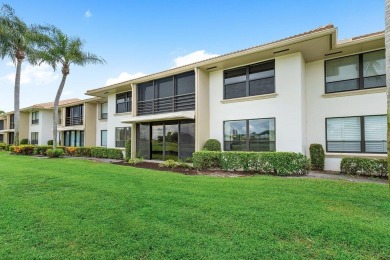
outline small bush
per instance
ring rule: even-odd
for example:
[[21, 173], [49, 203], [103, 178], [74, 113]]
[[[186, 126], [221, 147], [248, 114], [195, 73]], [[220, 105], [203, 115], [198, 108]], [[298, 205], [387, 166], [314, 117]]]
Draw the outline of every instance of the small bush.
[[218, 140], [214, 139], [210, 139], [208, 140], [207, 140], [203, 148], [203, 150], [212, 151], [221, 151], [221, 144]]
[[348, 158], [342, 158], [340, 166], [340, 171], [343, 173], [353, 175], [375, 176], [382, 177], [388, 177], [388, 164], [386, 159], [372, 159], [364, 158], [350, 157]]
[[126, 160], [129, 160], [131, 157], [131, 139], [127, 139], [125, 146], [125, 156]]
[[53, 140], [48, 140], [47, 143], [47, 145], [52, 146], [53, 144]]
[[290, 152], [222, 152], [200, 151], [193, 154], [193, 162], [195, 169], [205, 169], [220, 168], [224, 170], [260, 172], [261, 173], [267, 173], [279, 175], [306, 174], [311, 166], [308, 158], [302, 154]]
[[10, 150], [11, 154], [22, 155], [33, 155], [35, 146], [31, 145], [21, 145], [17, 146], [10, 146], [9, 148], [9, 152]]
[[190, 164], [182, 161], [178, 161], [180, 162], [177, 162], [177, 167], [182, 168], [188, 169], [192, 169], [194, 167]]
[[63, 149], [53, 149], [49, 148], [51, 149], [47, 149], [46, 153], [49, 158], [56, 158], [61, 157], [65, 154], [64, 153]]
[[23, 139], [20, 141], [20, 145], [27, 145], [29, 141], [27, 140], [29, 139]]
[[159, 167], [168, 168], [172, 168], [172, 169], [177, 167], [178, 165], [178, 163], [176, 161], [172, 160], [167, 160], [159, 164]]
[[310, 150], [310, 154], [311, 166], [313, 170], [320, 170], [320, 171], [324, 170], [325, 160], [325, 155], [324, 150], [321, 144], [311, 144], [309, 150]]
[[91, 149], [93, 148], [87, 147], [66, 147], [65, 151], [68, 156], [81, 157], [91, 157]]
[[[52, 146], [35, 146], [34, 149], [33, 154], [36, 155], [47, 156], [47, 151], [48, 149], [52, 149]], [[65, 153], [65, 147], [61, 146], [58, 146], [57, 149], [60, 149], [64, 151], [64, 155]]]
[[5, 151], [9, 150], [5, 148], [7, 148], [7, 144], [5, 143], [0, 143], [0, 151], [3, 150], [7, 150]]
[[131, 158], [133, 159], [129, 159], [128, 162], [130, 165], [134, 165], [139, 164], [143, 162], [143, 158]]

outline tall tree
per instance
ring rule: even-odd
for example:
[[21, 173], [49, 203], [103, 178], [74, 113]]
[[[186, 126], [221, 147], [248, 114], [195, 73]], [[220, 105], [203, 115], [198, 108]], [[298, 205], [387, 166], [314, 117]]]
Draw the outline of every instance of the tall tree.
[[387, 145], [388, 157], [389, 181], [390, 179], [390, 156], [389, 158], [390, 150], [390, 115], [389, 117], [390, 111], [390, 0], [386, 0], [385, 7], [385, 38], [386, 60], [386, 75], [387, 97]]
[[38, 26], [35, 30], [48, 36], [49, 40], [45, 46], [39, 51], [38, 51], [31, 56], [31, 60], [32, 64], [48, 63], [55, 71], [58, 65], [61, 65], [62, 78], [54, 101], [53, 118], [53, 149], [56, 149], [57, 145], [57, 131], [58, 117], [59, 103], [65, 84], [67, 77], [70, 72], [70, 65], [72, 64], [80, 66], [84, 66], [88, 64], [101, 64], [106, 63], [104, 59], [92, 53], [83, 51], [84, 43], [79, 37], [70, 37], [65, 34], [59, 29], [53, 26], [46, 27]]
[[0, 54], [1, 60], [8, 56], [16, 65], [16, 70], [14, 92], [14, 120], [15, 124], [14, 131], [14, 142], [17, 146], [19, 143], [19, 123], [20, 113], [19, 109], [20, 105], [20, 89], [21, 67], [25, 58], [35, 51], [35, 47], [36, 47], [45, 40], [45, 36], [33, 31], [31, 27], [29, 26], [16, 16], [14, 9], [8, 5], [3, 4], [0, 10]]

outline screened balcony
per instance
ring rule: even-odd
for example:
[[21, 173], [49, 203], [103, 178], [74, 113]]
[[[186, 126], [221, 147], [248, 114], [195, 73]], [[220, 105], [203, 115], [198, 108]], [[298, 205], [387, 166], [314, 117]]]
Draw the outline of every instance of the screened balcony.
[[66, 111], [65, 126], [83, 125], [83, 105], [76, 105], [78, 106], [68, 107], [67, 106]]

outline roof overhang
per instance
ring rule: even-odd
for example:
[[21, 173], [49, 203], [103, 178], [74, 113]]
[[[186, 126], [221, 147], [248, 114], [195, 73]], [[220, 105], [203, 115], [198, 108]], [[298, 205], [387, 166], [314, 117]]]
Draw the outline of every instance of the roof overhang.
[[163, 121], [176, 120], [195, 119], [195, 111], [184, 111], [182, 112], [166, 113], [162, 114], [152, 115], [143, 116], [131, 117], [127, 119], [120, 121], [123, 123], [135, 123], [150, 122]]
[[82, 124], [81, 126], [67, 126], [63, 127], [65, 126], [58, 127], [58, 129], [57, 130], [61, 132], [64, 131], [81, 131], [85, 130], [85, 128]]

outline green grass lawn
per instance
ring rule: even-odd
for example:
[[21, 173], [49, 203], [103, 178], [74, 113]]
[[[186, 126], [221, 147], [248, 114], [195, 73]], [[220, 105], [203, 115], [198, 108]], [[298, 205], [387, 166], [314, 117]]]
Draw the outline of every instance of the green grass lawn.
[[160, 172], [73, 159], [38, 159], [33, 157], [15, 156], [0, 151], [0, 259], [47, 258], [62, 259], [66, 258], [113, 259], [121, 258], [175, 259], [184, 258], [203, 259], [274, 258], [291, 259], [295, 258], [352, 259], [387, 259], [390, 255], [390, 200], [388, 185], [314, 179], [261, 176], [242, 178], [223, 178], [204, 176], [188, 176], [166, 172]]

